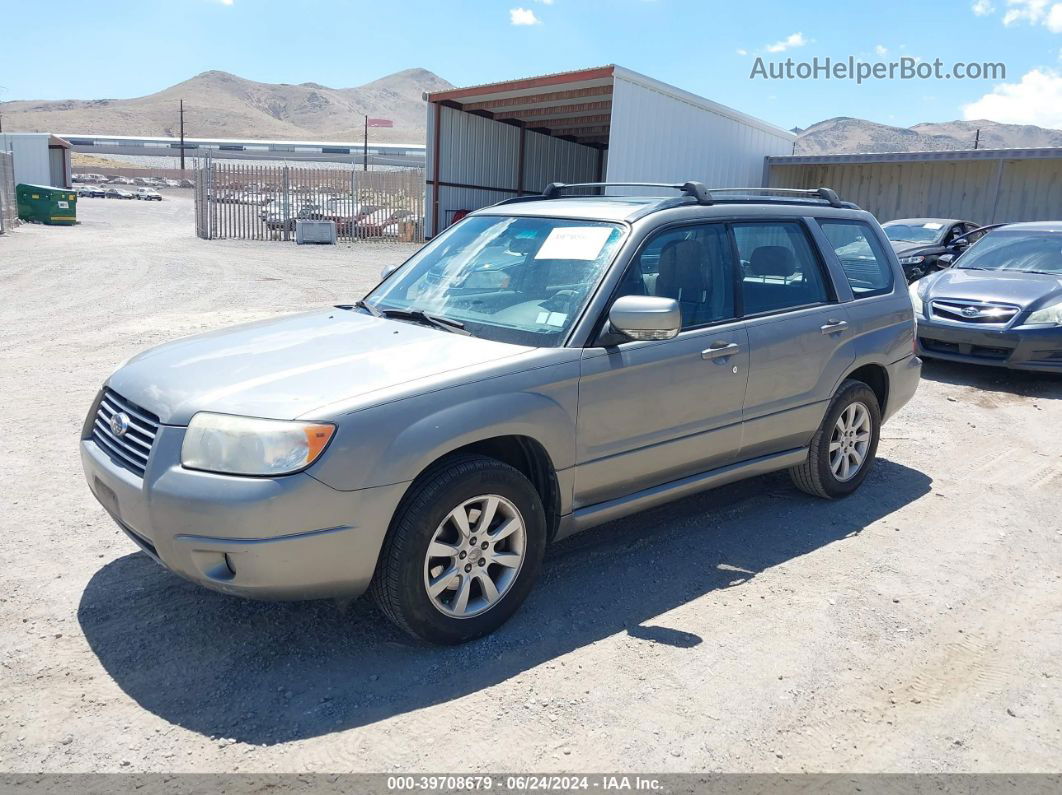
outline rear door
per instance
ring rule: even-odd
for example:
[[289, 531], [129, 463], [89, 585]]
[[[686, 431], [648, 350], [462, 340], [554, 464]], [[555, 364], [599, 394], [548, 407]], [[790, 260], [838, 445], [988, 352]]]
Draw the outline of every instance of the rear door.
[[749, 378], [744, 402], [742, 460], [805, 446], [820, 423], [833, 389], [854, 360], [848, 314], [838, 300], [826, 267], [802, 219], [784, 220], [736, 222], [732, 226], [733, 241], [742, 269], [740, 293], [750, 348]]

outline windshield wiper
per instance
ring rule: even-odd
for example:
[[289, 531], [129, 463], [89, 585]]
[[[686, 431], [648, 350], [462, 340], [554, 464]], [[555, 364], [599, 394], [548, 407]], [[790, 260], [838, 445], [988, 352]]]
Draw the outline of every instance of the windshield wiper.
[[419, 309], [383, 309], [378, 311], [382, 317], [403, 320], [409, 320], [450, 332], [471, 336], [471, 332], [465, 329], [465, 323], [429, 314]]

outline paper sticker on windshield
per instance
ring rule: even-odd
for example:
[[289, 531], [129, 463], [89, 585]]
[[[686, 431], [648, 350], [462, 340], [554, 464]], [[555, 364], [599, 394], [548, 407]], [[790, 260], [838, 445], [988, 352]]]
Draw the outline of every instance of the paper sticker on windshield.
[[599, 256], [613, 229], [609, 227], [596, 226], [594, 227], [559, 227], [552, 230], [535, 255], [535, 259], [594, 260]]
[[943, 224], [938, 222], [929, 222], [924, 224], [924, 228], [936, 230], [943, 228]]

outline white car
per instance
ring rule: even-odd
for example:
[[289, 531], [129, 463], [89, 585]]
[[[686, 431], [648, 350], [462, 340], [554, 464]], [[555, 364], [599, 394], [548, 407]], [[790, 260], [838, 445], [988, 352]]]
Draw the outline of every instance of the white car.
[[135, 196], [138, 200], [155, 201], [162, 201], [162, 196], [155, 189], [144, 187], [140, 187], [135, 192]]

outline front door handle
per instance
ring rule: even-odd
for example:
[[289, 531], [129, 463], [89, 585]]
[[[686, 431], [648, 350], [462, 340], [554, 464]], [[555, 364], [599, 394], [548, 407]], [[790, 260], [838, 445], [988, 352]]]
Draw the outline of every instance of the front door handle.
[[735, 354], [740, 350], [740, 346], [735, 343], [724, 343], [720, 342], [714, 344], [700, 353], [703, 360], [710, 360], [728, 357]]
[[841, 320], [834, 320], [830, 319], [827, 323], [821, 326], [820, 330], [823, 335], [827, 335], [842, 332], [846, 330], [848, 326], [847, 321]]

